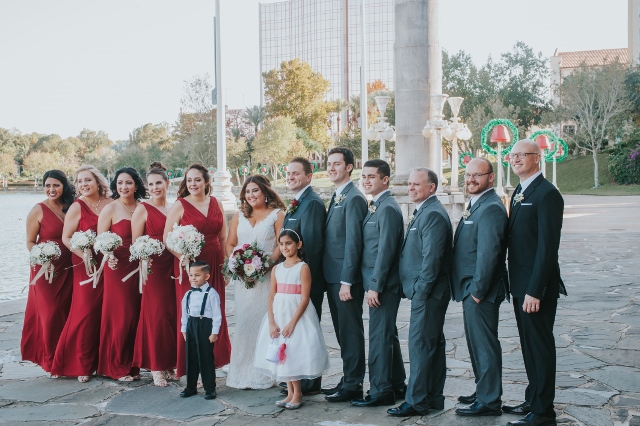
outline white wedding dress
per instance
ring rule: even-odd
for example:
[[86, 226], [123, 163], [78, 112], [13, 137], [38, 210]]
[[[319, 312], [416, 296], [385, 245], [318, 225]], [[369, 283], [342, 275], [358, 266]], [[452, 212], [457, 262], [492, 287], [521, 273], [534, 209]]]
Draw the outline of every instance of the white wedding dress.
[[[257, 282], [253, 288], [247, 289], [242, 281], [233, 281], [234, 293], [236, 322], [232, 340], [231, 358], [226, 382], [227, 386], [240, 389], [266, 389], [274, 386], [275, 382], [270, 376], [260, 373], [254, 366], [254, 356], [258, 334], [262, 320], [268, 309], [268, 301], [271, 278], [270, 271], [262, 282]], [[274, 228], [278, 210], [274, 210], [268, 216], [253, 227], [241, 212], [239, 216], [237, 234], [239, 247], [246, 243], [250, 244], [256, 242], [261, 250], [270, 255], [276, 246], [276, 236]]]

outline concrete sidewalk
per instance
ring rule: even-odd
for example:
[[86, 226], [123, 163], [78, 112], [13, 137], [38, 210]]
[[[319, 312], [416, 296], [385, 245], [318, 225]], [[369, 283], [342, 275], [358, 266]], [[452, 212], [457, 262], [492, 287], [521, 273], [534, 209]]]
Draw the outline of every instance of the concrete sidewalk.
[[[386, 407], [365, 409], [353, 407], [349, 403], [330, 404], [320, 395], [305, 398], [305, 404], [300, 410], [286, 411], [274, 406], [279, 389], [261, 391], [235, 390], [224, 386], [225, 378], [219, 377], [218, 400], [206, 401], [200, 396], [184, 399], [177, 397], [182, 387], [175, 382], [166, 388], [155, 388], [147, 371], [139, 382], [123, 383], [99, 377], [81, 385], [75, 378], [51, 379], [38, 367], [20, 360], [19, 347], [25, 300], [0, 303], [0, 424], [168, 425], [317, 425], [328, 426], [361, 425], [501, 425], [519, 417], [510, 415], [486, 418], [461, 418], [453, 412], [457, 396], [474, 392], [474, 383], [463, 331], [461, 305], [451, 302], [446, 319], [447, 357], [446, 409], [426, 416], [403, 419], [386, 416]], [[570, 297], [560, 299], [555, 330], [558, 360], [557, 388], [555, 404], [559, 424], [567, 425], [640, 425], [640, 218], [640, 197], [609, 197], [567, 196], [560, 257], [562, 274]], [[512, 305], [503, 303], [500, 326], [504, 371], [504, 403], [522, 402], [526, 381]], [[331, 356], [331, 373], [324, 377], [324, 387], [339, 381], [341, 361], [326, 305], [322, 325]], [[409, 304], [403, 300], [397, 321], [408, 373], [407, 337], [408, 333]], [[227, 290], [229, 327], [232, 333], [235, 321], [232, 289]]]

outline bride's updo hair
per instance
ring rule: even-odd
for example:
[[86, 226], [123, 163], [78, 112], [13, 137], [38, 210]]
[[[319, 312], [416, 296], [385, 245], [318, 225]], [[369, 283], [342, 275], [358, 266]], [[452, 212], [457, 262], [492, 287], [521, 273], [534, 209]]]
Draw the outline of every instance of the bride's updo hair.
[[[283, 236], [287, 236], [293, 240], [296, 244], [302, 241], [302, 237], [298, 232], [291, 229], [282, 229], [278, 237], [278, 244]], [[308, 263], [304, 248], [304, 241], [303, 244], [298, 251], [298, 257], [303, 261]], [[285, 257], [282, 253], [279, 260], [282, 262], [285, 261]]]
[[168, 177], [166, 173], [167, 169], [161, 162], [152, 162], [149, 167], [146, 174], [147, 177], [154, 174], [156, 175], [160, 175], [166, 183], [168, 181]]
[[240, 193], [240, 209], [247, 219], [251, 216], [253, 209], [250, 204], [246, 201], [245, 194], [248, 184], [253, 183], [257, 185], [262, 193], [267, 199], [267, 208], [277, 208], [284, 209], [285, 205], [284, 204], [278, 195], [272, 188], [269, 180], [265, 176], [259, 175], [250, 175], [245, 181]]

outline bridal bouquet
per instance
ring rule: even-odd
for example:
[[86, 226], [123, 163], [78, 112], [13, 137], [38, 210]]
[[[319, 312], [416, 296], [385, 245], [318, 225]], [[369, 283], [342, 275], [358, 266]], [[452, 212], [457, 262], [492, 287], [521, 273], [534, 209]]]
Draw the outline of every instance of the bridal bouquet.
[[149, 274], [151, 274], [150, 262], [149, 260], [152, 255], [158, 255], [162, 254], [165, 248], [163, 243], [146, 235], [144, 235], [136, 239], [136, 240], [130, 247], [130, 261], [139, 260], [139, 267], [122, 279], [123, 283], [125, 281], [139, 271], [139, 290], [142, 294], [142, 286], [146, 283]]
[[57, 243], [53, 241], [48, 241], [37, 244], [31, 249], [30, 256], [30, 262], [31, 266], [42, 265], [41, 269], [38, 272], [30, 283], [30, 285], [34, 285], [39, 278], [44, 275], [46, 280], [51, 284], [55, 274], [54, 266], [52, 262], [58, 259], [61, 255], [61, 251]]
[[[71, 251], [80, 250], [83, 252], [83, 262], [85, 266], [85, 271], [88, 276], [92, 276], [95, 272], [95, 261], [92, 256], [91, 249], [93, 247], [96, 237], [96, 233], [92, 230], [85, 231], [78, 231], [73, 234], [70, 241]], [[93, 280], [89, 280], [87, 281], [83, 281], [81, 284], [89, 282]]]
[[168, 248], [173, 251], [180, 254], [180, 265], [181, 265], [179, 277], [171, 277], [178, 279], [180, 284], [182, 284], [182, 266], [188, 274], [188, 268], [191, 261], [195, 260], [200, 253], [205, 244], [204, 236], [192, 225], [179, 226], [176, 222], [172, 230], [167, 234], [166, 243]]
[[103, 253], [104, 256], [101, 264], [99, 268], [93, 276], [94, 288], [96, 287], [102, 272], [109, 259], [114, 258], [113, 252], [120, 246], [122, 245], [122, 238], [118, 235], [112, 232], [107, 231], [102, 233], [97, 236], [94, 245], [94, 251]]
[[269, 262], [269, 256], [257, 247], [257, 242], [250, 244], [245, 244], [234, 250], [233, 252], [223, 265], [222, 273], [232, 279], [242, 281], [247, 289], [254, 288], [256, 281], [264, 282], [264, 277], [268, 270]]

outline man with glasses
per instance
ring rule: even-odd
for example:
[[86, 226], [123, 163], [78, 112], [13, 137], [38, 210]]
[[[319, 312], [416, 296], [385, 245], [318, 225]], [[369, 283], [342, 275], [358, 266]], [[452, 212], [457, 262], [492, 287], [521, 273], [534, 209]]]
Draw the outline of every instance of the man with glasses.
[[559, 294], [567, 294], [561, 278], [558, 260], [564, 205], [563, 199], [557, 189], [543, 177], [539, 169], [541, 157], [540, 149], [534, 141], [525, 139], [517, 142], [510, 153], [512, 170], [521, 180], [512, 196], [507, 235], [509, 280], [525, 367], [529, 383], [526, 389], [524, 402], [516, 406], [503, 406], [503, 412], [527, 415], [521, 419], [507, 423], [512, 426], [537, 426], [556, 425], [556, 416], [553, 406], [555, 391], [556, 357], [553, 328]]
[[452, 290], [454, 299], [463, 304], [463, 320], [466, 340], [476, 383], [476, 390], [471, 396], [459, 396], [458, 401], [471, 405], [457, 409], [456, 414], [464, 416], [501, 416], [502, 376], [502, 355], [500, 342], [498, 338], [499, 306], [508, 294], [508, 282], [505, 265], [506, 247], [505, 237], [508, 218], [506, 210], [500, 198], [493, 189], [495, 177], [491, 163], [486, 158], [474, 158], [467, 166], [465, 176], [465, 185], [471, 198], [458, 224], [454, 237], [452, 269]]

